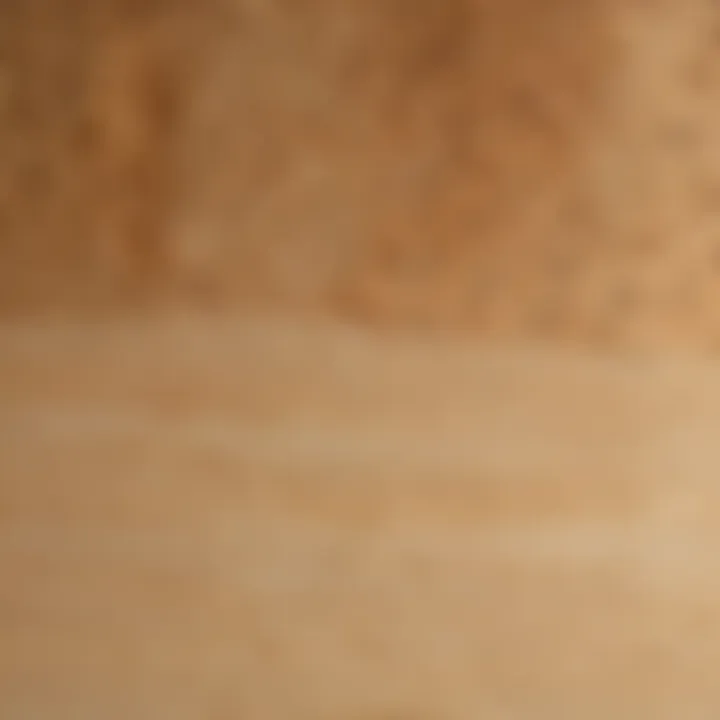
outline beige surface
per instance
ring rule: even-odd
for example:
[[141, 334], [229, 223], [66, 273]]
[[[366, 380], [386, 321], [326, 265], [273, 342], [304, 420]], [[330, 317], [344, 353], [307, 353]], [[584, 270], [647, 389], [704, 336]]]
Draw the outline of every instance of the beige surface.
[[720, 370], [683, 359], [583, 357], [532, 346], [508, 348], [382, 338], [332, 326], [231, 318], [179, 318], [110, 325], [4, 326], [0, 335], [0, 566], [0, 714], [5, 718], [190, 717], [257, 718], [707, 718], [720, 710], [716, 670], [719, 652], [717, 486], [720, 458], [715, 429], [720, 421]]
[[717, 501], [720, 370], [711, 359], [719, 338], [720, 97], [717, 2], [704, 0], [0, 0], [0, 633], [0, 718], [194, 718], [348, 720], [596, 718], [714, 718], [720, 711]]

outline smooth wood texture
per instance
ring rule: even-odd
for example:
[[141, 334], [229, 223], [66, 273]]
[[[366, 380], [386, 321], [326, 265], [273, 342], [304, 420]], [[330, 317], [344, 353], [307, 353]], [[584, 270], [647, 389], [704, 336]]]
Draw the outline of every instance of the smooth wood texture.
[[[720, 343], [720, 146], [719, 5], [710, 0], [0, 0], [0, 646], [0, 718], [11, 720], [239, 718], [251, 720], [710, 719], [720, 715], [720, 547], [717, 530], [720, 466], [720, 369], [698, 353], [716, 353]], [[696, 358], [654, 353], [694, 350]]]
[[602, 357], [527, 345], [497, 347], [365, 334], [345, 327], [277, 318], [163, 318], [92, 324], [5, 325], [0, 331], [0, 710], [2, 718], [403, 718], [712, 717], [720, 708], [716, 669], [720, 654], [717, 513], [719, 460], [720, 370], [686, 358]]

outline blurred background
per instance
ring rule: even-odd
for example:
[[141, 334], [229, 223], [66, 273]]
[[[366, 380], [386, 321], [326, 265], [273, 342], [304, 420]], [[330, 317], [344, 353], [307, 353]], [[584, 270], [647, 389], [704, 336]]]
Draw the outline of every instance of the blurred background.
[[479, 0], [356, 2], [257, 0], [102, 0], [6, 0], [0, 9], [0, 136], [1, 310], [5, 314], [167, 302], [197, 306], [310, 308], [356, 321], [471, 330], [474, 336], [501, 333], [625, 343], [649, 340], [704, 347], [717, 341], [716, 285], [718, 219], [718, 64], [716, 7], [706, 0], [688, 2]]

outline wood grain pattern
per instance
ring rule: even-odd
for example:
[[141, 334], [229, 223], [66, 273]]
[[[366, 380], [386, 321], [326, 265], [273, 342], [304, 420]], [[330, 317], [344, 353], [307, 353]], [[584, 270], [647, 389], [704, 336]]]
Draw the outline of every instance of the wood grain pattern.
[[538, 346], [497, 347], [374, 335], [320, 323], [295, 324], [278, 318], [174, 318], [95, 324], [5, 325], [0, 333], [0, 712], [6, 718], [184, 717], [263, 718], [371, 718], [710, 717], [720, 706], [714, 668], [720, 648], [718, 628], [716, 481], [720, 458], [714, 430], [720, 418], [720, 372], [688, 358], [658, 359], [650, 355], [591, 357]]
[[718, 3], [708, 0], [5, 0], [0, 3], [0, 610], [0, 717], [15, 720], [238, 718], [253, 720], [417, 720], [606, 718], [706, 720], [720, 713], [718, 540], [720, 371], [708, 357], [719, 348], [718, 229], [720, 125]]

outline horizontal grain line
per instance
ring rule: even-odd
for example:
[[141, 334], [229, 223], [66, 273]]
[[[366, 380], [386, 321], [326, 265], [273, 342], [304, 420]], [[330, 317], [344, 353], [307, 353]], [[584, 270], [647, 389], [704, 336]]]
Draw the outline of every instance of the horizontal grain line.
[[206, 418], [180, 419], [143, 412], [102, 411], [96, 408], [73, 409], [24, 406], [16, 409], [0, 411], [0, 422], [6, 442], [12, 435], [14, 447], [47, 439], [88, 443], [129, 437], [162, 445], [183, 445], [264, 460], [271, 463], [301, 463], [364, 467], [387, 463], [392, 468], [500, 473], [511, 477], [527, 474], [529, 478], [576, 473], [587, 478], [588, 473], [605, 477], [634, 476], [640, 446], [630, 441], [600, 448], [594, 435], [568, 442], [561, 433], [544, 430], [540, 422], [526, 423], [510, 435], [506, 429], [493, 427], [486, 417], [479, 417], [476, 431], [465, 414], [460, 422], [439, 429], [420, 425], [400, 427], [378, 421], [343, 426], [326, 419], [275, 423], [232, 422], [228, 419]]

